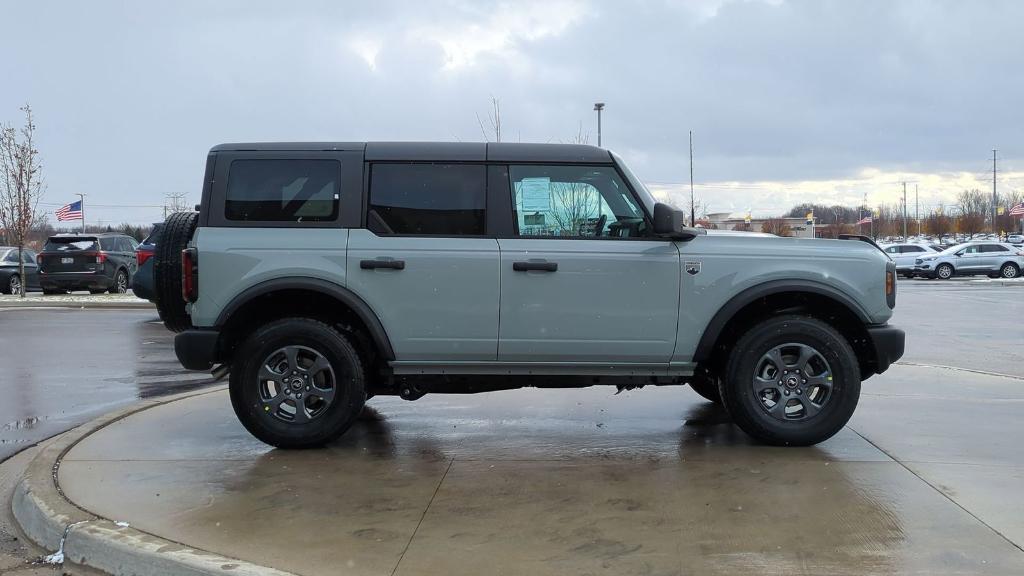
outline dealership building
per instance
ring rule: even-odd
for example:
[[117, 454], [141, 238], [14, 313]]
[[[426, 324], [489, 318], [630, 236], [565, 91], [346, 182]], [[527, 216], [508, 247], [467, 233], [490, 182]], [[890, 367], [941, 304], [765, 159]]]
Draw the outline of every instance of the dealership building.
[[[742, 230], [746, 222], [746, 215], [728, 212], [706, 214], [706, 219], [713, 225], [722, 230], [734, 230], [738, 227]], [[784, 217], [772, 219], [782, 220], [791, 230], [791, 235], [795, 237], [813, 237], [812, 226], [807, 224], [807, 219], [800, 217]], [[769, 218], [751, 218], [749, 222], [750, 230], [756, 232], [761, 232], [763, 223]]]

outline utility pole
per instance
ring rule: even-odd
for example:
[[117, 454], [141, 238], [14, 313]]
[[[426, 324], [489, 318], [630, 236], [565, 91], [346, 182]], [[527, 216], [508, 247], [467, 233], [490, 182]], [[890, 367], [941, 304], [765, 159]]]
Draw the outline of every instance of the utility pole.
[[599, 102], [594, 104], [594, 109], [597, 113], [597, 132], [598, 140], [597, 144], [601, 148], [602, 142], [601, 113], [605, 106], [605, 103]]
[[917, 236], [920, 237], [921, 233], [921, 223], [919, 215], [919, 205], [918, 186], [919, 185], [915, 184], [915, 219], [918, 225], [917, 228]]
[[997, 168], [997, 155], [997, 149], [992, 149], [993, 154], [992, 159], [993, 164], [992, 173], [992, 234], [998, 234], [996, 222], [997, 218], [997, 186], [996, 182]]
[[907, 203], [906, 182], [902, 182], [903, 190], [903, 240], [906, 241], [907, 239]]
[[80, 198], [81, 205], [82, 223], [82, 234], [86, 234], [86, 225], [84, 205], [84, 198], [85, 194], [77, 194]]
[[691, 211], [691, 215], [690, 226], [695, 226], [695, 206], [694, 195], [693, 172], [693, 152], [692, 129], [689, 132], [689, 142], [690, 164], [690, 189]]

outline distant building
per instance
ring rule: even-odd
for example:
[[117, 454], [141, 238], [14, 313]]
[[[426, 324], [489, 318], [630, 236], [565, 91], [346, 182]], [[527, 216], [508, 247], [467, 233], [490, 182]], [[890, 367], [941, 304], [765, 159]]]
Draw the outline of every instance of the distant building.
[[[723, 230], [729, 230], [744, 229], [745, 215], [728, 212], [706, 214], [709, 223]], [[772, 219], [782, 220], [791, 229], [791, 236], [812, 238], [812, 226], [808, 225], [806, 219], [801, 217], [780, 217]], [[752, 218], [749, 223], [750, 231], [761, 232], [764, 222], [770, 218]]]

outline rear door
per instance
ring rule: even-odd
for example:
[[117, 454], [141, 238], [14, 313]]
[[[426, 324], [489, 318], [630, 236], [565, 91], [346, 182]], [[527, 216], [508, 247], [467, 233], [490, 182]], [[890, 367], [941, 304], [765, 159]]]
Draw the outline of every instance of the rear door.
[[40, 289], [38, 270], [35, 253], [30, 250], [23, 250], [22, 255], [24, 265], [26, 280], [26, 287], [29, 289]]
[[924, 247], [915, 245], [903, 245], [900, 249], [900, 254], [897, 256], [896, 261], [897, 267], [901, 269], [906, 268], [913, 268], [915, 263], [916, 259], [922, 257], [927, 250]]
[[482, 163], [420, 162], [375, 162], [369, 166], [366, 229], [352, 229], [348, 245], [349, 288], [362, 297], [379, 317], [389, 337], [399, 362], [495, 361], [497, 354], [499, 279], [498, 241], [487, 235], [486, 166]]
[[501, 254], [501, 317], [498, 360], [512, 362], [595, 363], [607, 366], [608, 362], [663, 363], [667, 366], [673, 353], [676, 339], [680, 282], [680, 253], [674, 243], [649, 237], [650, 223], [635, 195], [626, 185], [613, 165], [509, 165], [510, 195], [514, 217], [512, 237], [499, 239]]
[[986, 244], [981, 246], [982, 261], [984, 269], [994, 272], [998, 270], [1003, 263], [1007, 261], [1011, 251], [1006, 247], [999, 244]]

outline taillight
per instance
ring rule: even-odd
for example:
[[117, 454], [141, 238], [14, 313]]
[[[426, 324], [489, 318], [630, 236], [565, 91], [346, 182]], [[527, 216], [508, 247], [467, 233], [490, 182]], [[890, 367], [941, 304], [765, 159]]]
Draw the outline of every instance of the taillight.
[[137, 249], [136, 251], [137, 265], [141, 267], [145, 262], [153, 256], [153, 251]]
[[195, 248], [187, 248], [181, 251], [182, 298], [187, 302], [195, 302], [198, 296], [197, 259], [197, 252]]
[[885, 292], [887, 305], [890, 309], [894, 309], [896, 301], [896, 292], [897, 288], [896, 283], [896, 274], [895, 265], [893, 262], [889, 262], [886, 267], [885, 284]]
[[103, 252], [100, 252], [96, 254], [96, 264], [100, 264], [104, 263], [107, 259], [107, 255]]
[[37, 255], [36, 258], [37, 266], [42, 266], [43, 259], [42, 255]]

